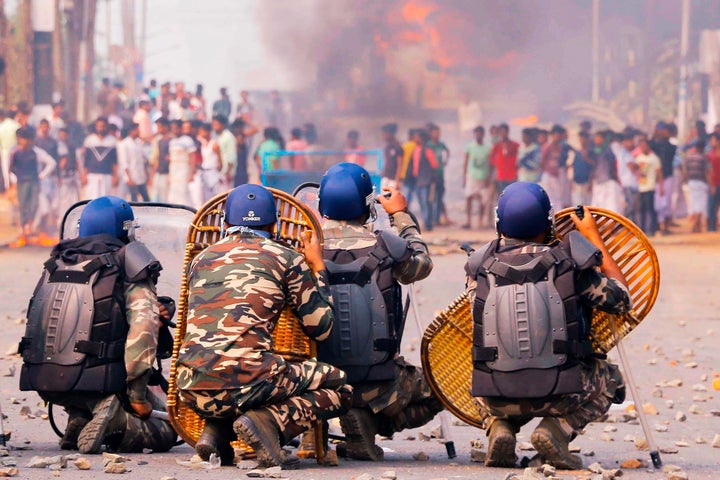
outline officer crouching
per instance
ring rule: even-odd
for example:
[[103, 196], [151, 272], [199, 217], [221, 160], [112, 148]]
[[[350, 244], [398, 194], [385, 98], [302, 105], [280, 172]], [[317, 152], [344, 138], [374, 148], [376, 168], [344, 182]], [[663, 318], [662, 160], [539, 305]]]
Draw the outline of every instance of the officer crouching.
[[341, 163], [329, 169], [323, 177], [319, 192], [319, 211], [325, 219], [323, 230], [325, 242], [324, 259], [328, 270], [334, 305], [335, 325], [329, 339], [318, 346], [318, 358], [343, 369], [354, 389], [351, 409], [339, 419], [347, 441], [337, 446], [338, 455], [361, 460], [381, 461], [385, 453], [375, 442], [376, 434], [388, 437], [405, 429], [419, 427], [430, 421], [443, 407], [431, 390], [420, 369], [408, 363], [399, 355], [405, 319], [400, 283], [407, 284], [427, 278], [432, 269], [432, 262], [414, 219], [407, 212], [407, 200], [396, 188], [385, 188], [386, 194], [376, 197], [397, 229], [398, 234], [388, 231], [373, 232], [370, 224], [375, 218], [374, 204], [376, 200], [370, 174], [357, 164]]
[[591, 310], [596, 308], [614, 314], [623, 314], [631, 308], [626, 279], [604, 244], [592, 216], [585, 207], [582, 220], [575, 214], [570, 215], [577, 229], [560, 241], [555, 238], [553, 210], [546, 192], [536, 183], [518, 182], [507, 187], [499, 198], [496, 213], [496, 224], [499, 237], [473, 254], [466, 265], [468, 293], [473, 304], [473, 364], [472, 393], [480, 408], [489, 442], [485, 465], [496, 467], [511, 467], [515, 465], [516, 432], [535, 417], [543, 417], [531, 436], [531, 442], [544, 462], [561, 469], [579, 469], [583, 460], [569, 452], [569, 444], [587, 424], [603, 416], [612, 403], [622, 403], [625, 393], [623, 379], [617, 367], [593, 352], [589, 338]]
[[155, 286], [162, 266], [141, 242], [133, 241], [134, 215], [130, 206], [120, 198], [107, 196], [98, 198], [86, 204], [79, 221], [79, 237], [62, 241], [52, 251], [30, 303], [27, 328], [20, 347], [24, 362], [20, 378], [20, 389], [37, 391], [43, 400], [63, 406], [68, 414], [68, 423], [59, 446], [65, 450], [79, 449], [81, 453], [98, 453], [103, 445], [120, 452], [140, 452], [145, 449], [161, 452], [169, 450], [175, 444], [176, 436], [168, 421], [150, 417], [153, 410], [165, 410], [164, 404], [151, 393], [147, 387], [156, 355], [159, 327], [159, 309]]
[[191, 264], [188, 275], [188, 301], [187, 332], [179, 352], [177, 381], [181, 400], [205, 419], [205, 427], [196, 445], [197, 454], [206, 461], [214, 453], [224, 465], [232, 464], [234, 455], [230, 442], [238, 437], [253, 448], [263, 466], [279, 465], [287, 469], [296, 468], [300, 462], [297, 457], [286, 455], [281, 446], [310, 428], [313, 422], [332, 418], [344, 413], [349, 405], [352, 389], [347, 385], [344, 372], [328, 364], [312, 359], [300, 362], [287, 360], [275, 353], [272, 334], [285, 307], [291, 307], [307, 336], [319, 341], [326, 339], [333, 327], [332, 300], [321, 248], [317, 238], [303, 237], [303, 255], [273, 240], [272, 234], [277, 218], [275, 200], [268, 190], [258, 185], [240, 185], [228, 194], [225, 209], [226, 236], [200, 253]]

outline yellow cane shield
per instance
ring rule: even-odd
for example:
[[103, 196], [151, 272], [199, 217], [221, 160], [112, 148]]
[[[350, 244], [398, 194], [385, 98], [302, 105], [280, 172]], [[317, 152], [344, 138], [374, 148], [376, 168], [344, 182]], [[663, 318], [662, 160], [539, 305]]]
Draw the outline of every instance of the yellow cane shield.
[[[614, 212], [594, 207], [588, 207], [595, 219], [601, 236], [609, 251], [620, 267], [628, 282], [634, 309], [624, 315], [617, 316], [597, 310], [593, 311], [591, 339], [596, 352], [606, 353], [614, 347], [615, 343], [610, 322], [615, 322], [620, 338], [624, 337], [638, 325], [650, 311], [656, 299], [659, 288], [660, 274], [659, 265], [655, 251], [645, 234], [627, 218]], [[424, 334], [421, 345], [421, 358], [424, 371], [432, 389], [448, 410], [462, 420], [482, 429], [479, 411], [470, 393], [472, 366], [471, 356], [472, 340], [472, 309], [467, 295], [463, 293], [429, 325]], [[560, 239], [575, 228], [570, 216], [573, 209], [569, 208], [556, 213], [557, 234]]]

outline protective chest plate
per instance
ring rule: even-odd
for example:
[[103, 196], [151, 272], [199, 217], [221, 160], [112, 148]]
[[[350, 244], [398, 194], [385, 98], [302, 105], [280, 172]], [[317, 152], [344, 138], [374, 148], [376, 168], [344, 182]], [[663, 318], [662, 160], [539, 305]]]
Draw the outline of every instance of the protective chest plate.
[[360, 285], [352, 281], [364, 262], [365, 258], [360, 258], [350, 263], [341, 265], [326, 260], [326, 265], [330, 273], [335, 317], [333, 330], [329, 339], [319, 345], [319, 358], [340, 366], [368, 366], [380, 363], [387, 359], [389, 352], [375, 349], [375, 339], [388, 339], [389, 331], [385, 302], [381, 291], [378, 286], [379, 270], [373, 271], [366, 284]]
[[487, 362], [487, 366], [493, 370], [507, 372], [530, 368], [544, 369], [562, 365], [566, 360], [566, 355], [553, 353], [553, 342], [567, 340], [566, 322], [563, 302], [553, 282], [555, 267], [550, 267], [547, 276], [535, 283], [529, 282], [518, 284], [499, 285], [495, 276], [489, 273], [490, 290], [483, 313], [483, 342], [485, 347], [497, 348], [496, 360]]
[[58, 269], [52, 274], [44, 272], [45, 280], [33, 299], [28, 314], [27, 332], [34, 342], [43, 342], [42, 346], [34, 346], [22, 352], [26, 363], [49, 363], [63, 366], [78, 365], [85, 359], [85, 354], [76, 351], [74, 347], [78, 341], [89, 341], [94, 317], [93, 284], [99, 273], [97, 271], [83, 279], [83, 267], [89, 262], [83, 262], [76, 265], [66, 265], [59, 261]]

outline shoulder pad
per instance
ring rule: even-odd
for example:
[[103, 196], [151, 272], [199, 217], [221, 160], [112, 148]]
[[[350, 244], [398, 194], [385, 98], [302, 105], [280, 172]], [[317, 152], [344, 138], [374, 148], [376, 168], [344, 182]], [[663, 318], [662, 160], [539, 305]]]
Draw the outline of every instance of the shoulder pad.
[[484, 260], [488, 251], [495, 250], [497, 243], [497, 239], [487, 243], [471, 254], [465, 268], [467, 274], [473, 278], [476, 278], [481, 271]]
[[409, 247], [409, 243], [401, 237], [388, 230], [384, 230], [379, 232], [378, 236], [384, 244], [385, 248], [392, 259], [396, 262], [402, 262], [408, 259], [413, 254]]
[[600, 265], [602, 262], [602, 255], [601, 251], [579, 232], [573, 229], [566, 237], [570, 250], [571, 257], [576, 264], [578, 269], [585, 269]]
[[124, 270], [127, 281], [131, 282], [135, 282], [150, 278], [155, 281], [162, 267], [160, 263], [143, 243], [138, 241], [132, 241], [123, 248], [124, 252]]

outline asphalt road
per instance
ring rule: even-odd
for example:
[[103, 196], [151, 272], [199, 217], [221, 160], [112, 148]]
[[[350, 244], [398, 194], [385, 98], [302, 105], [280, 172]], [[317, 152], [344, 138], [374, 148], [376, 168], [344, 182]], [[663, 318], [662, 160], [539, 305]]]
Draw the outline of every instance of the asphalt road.
[[[662, 455], [664, 462], [682, 467], [692, 479], [720, 479], [720, 448], [711, 447], [714, 435], [720, 434], [720, 418], [710, 412], [720, 410], [719, 393], [711, 385], [720, 368], [720, 327], [718, 273], [720, 269], [720, 235], [677, 235], [659, 239], [656, 243], [662, 269], [662, 286], [656, 306], [648, 318], [627, 338], [626, 346], [643, 399], [657, 407], [658, 415], [649, 417], [651, 426], [667, 424], [667, 432], [653, 432], [661, 448], [675, 448], [678, 453]], [[32, 456], [60, 455], [57, 438], [42, 415], [46, 410], [35, 393], [18, 391], [20, 357], [6, 353], [18, 342], [25, 328], [20, 321], [48, 250], [39, 247], [0, 251], [0, 281], [2, 296], [0, 311], [3, 332], [0, 336], [0, 399], [6, 418], [5, 428], [12, 431], [10, 455], [16, 459], [20, 472], [18, 478], [44, 479], [54, 476], [48, 469], [30, 469], [25, 466]], [[485, 434], [475, 428], [453, 424], [450, 429], [458, 454], [454, 460], [447, 459], [444, 446], [436, 440], [422, 441], [419, 433], [429, 434], [440, 424], [437, 419], [425, 427], [397, 434], [393, 440], [383, 440], [378, 443], [386, 450], [386, 459], [382, 464], [341, 460], [339, 467], [320, 467], [312, 460], [304, 460], [301, 470], [283, 472], [284, 477], [295, 479], [350, 479], [367, 472], [378, 480], [386, 470], [395, 470], [398, 479], [503, 479], [510, 472], [522, 473], [522, 469], [490, 469], [470, 461], [470, 441], [478, 438], [487, 446]], [[635, 458], [649, 462], [648, 452], [638, 450], [624, 438], [643, 436], [639, 425], [623, 423], [593, 423], [573, 444], [585, 452], [592, 451], [595, 455], [583, 457], [586, 466], [599, 461], [605, 468], [615, 468], [623, 461]], [[194, 451], [185, 444], [165, 454], [131, 454], [126, 477], [156, 479], [169, 475], [179, 479], [246, 478], [247, 471], [228, 467], [212, 470], [197, 470], [177, 463], [191, 459]], [[423, 321], [426, 325], [462, 291], [464, 255], [451, 254], [435, 257], [435, 269], [430, 278], [417, 286]], [[479, 240], [489, 235], [437, 231], [434, 235], [436, 252], [453, 251], [460, 240]], [[408, 320], [403, 348], [404, 353], [412, 362], [419, 363], [419, 340], [421, 336], [413, 321]], [[88, 456], [93, 468], [81, 472], [71, 465], [59, 472], [59, 476], [86, 479], [104, 476], [100, 456]], [[649, 472], [647, 468], [624, 470], [624, 479], [658, 479], [667, 477], [660, 471]], [[657, 388], [656, 384], [680, 378], [683, 386]], [[19, 415], [23, 406], [38, 414], [35, 419]], [[519, 436], [519, 442], [529, 442], [531, 424]], [[582, 478], [582, 472], [560, 473], [561, 478]], [[417, 461], [412, 456], [419, 452], [427, 453], [429, 461]], [[679, 410], [688, 418], [682, 422], [674, 420]], [[532, 456], [533, 452], [518, 452], [520, 456]], [[675, 403], [669, 409], [668, 400]]]

